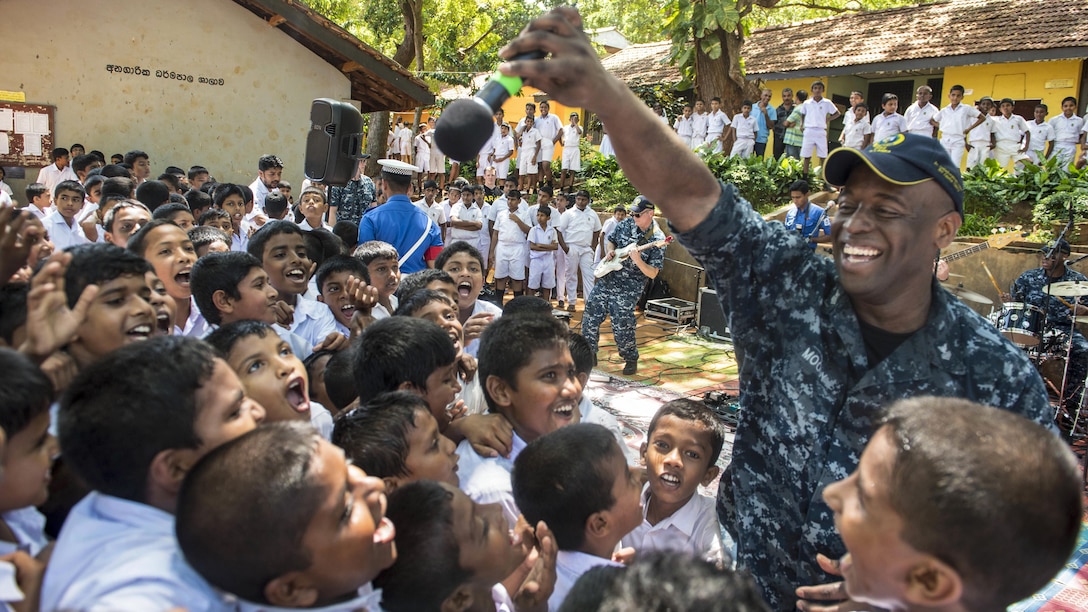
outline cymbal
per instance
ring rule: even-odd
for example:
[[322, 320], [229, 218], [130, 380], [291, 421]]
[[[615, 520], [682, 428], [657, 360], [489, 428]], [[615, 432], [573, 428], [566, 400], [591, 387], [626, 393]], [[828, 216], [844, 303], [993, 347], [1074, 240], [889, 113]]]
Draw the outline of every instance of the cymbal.
[[1062, 282], [1052, 283], [1049, 288], [1049, 293], [1052, 295], [1067, 297], [1076, 297], [1088, 295], [1088, 281], [1066, 281]]
[[947, 290], [957, 297], [962, 300], [988, 305], [992, 305], [994, 301], [980, 294], [967, 289], [961, 286], [944, 286]]

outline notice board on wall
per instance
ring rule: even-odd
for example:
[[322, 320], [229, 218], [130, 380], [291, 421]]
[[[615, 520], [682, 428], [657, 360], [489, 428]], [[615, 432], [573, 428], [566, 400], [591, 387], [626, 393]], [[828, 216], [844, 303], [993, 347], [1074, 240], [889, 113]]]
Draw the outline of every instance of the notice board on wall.
[[51, 154], [54, 147], [54, 106], [11, 102], [0, 102], [0, 166], [44, 167], [52, 163]]

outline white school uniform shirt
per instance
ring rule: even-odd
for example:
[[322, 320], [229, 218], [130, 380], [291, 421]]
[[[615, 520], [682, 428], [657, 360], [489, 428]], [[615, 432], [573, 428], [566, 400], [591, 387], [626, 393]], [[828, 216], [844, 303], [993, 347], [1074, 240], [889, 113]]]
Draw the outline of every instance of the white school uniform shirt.
[[436, 201], [429, 205], [426, 202], [425, 198], [412, 203], [421, 210], [437, 225], [443, 225], [448, 221], [444, 210], [440, 203]]
[[[527, 246], [526, 239], [527, 235], [516, 222], [512, 220], [509, 208], [505, 208], [496, 212], [495, 227], [499, 245], [518, 245]], [[528, 205], [522, 200], [517, 210], [512, 214], [531, 228], [534, 225], [528, 209]], [[523, 213], [521, 204], [525, 204]]]
[[557, 228], [562, 234], [565, 242], [568, 246], [572, 245], [588, 247], [592, 244], [592, 233], [601, 231], [601, 223], [598, 215], [588, 204], [583, 212], [576, 206], [567, 209], [562, 215]]
[[[374, 589], [371, 583], [367, 583], [357, 591], [356, 597], [319, 608], [305, 608], [309, 612], [381, 612], [380, 606], [382, 594], [381, 589]], [[229, 596], [226, 597], [234, 602], [234, 609], [238, 612], [297, 612], [298, 608], [284, 608], [255, 603]]]
[[[450, 217], [450, 221], [483, 221], [481, 208], [474, 205], [470, 207], [465, 206], [464, 201], [460, 201], [451, 208]], [[474, 244], [478, 239], [481, 230], [471, 230], [450, 226], [449, 233], [449, 238], [451, 242], [459, 240], [468, 242]]]
[[243, 252], [247, 251], [247, 248], [249, 237], [243, 226], [238, 234], [231, 232], [231, 251]]
[[42, 549], [48, 545], [49, 541], [44, 532], [46, 519], [34, 506], [22, 508], [2, 513], [2, 518], [15, 537], [17, 544], [5, 542], [0, 542], [0, 555], [10, 554], [21, 548], [36, 557]]
[[183, 326], [175, 325], [172, 335], [179, 336], [187, 336], [195, 338], [203, 338], [213, 330], [201, 312], [195, 301], [195, 297], [190, 297], [190, 314]]
[[330, 411], [318, 402], [310, 401], [310, 418], [311, 424], [321, 435], [326, 441], [330, 441], [334, 426], [333, 418]]
[[741, 113], [737, 113], [733, 118], [731, 124], [736, 130], [736, 138], [739, 140], [754, 140], [758, 126], [758, 121], [755, 115], [750, 114], [747, 118]]
[[553, 143], [555, 138], [563, 128], [561, 121], [556, 115], [550, 113], [546, 116], [541, 116], [537, 117], [534, 123], [534, 127], [539, 133], [541, 138], [544, 143]]
[[673, 126], [678, 136], [682, 138], [691, 138], [693, 134], [693, 117], [685, 117], [681, 115], [676, 118]]
[[564, 148], [577, 147], [582, 133], [581, 126], [572, 126], [568, 124], [563, 129], [563, 144]]
[[843, 142], [844, 146], [857, 149], [861, 148], [864, 142], [865, 135], [871, 134], [873, 131], [869, 121], [864, 120], [856, 121], [844, 128], [843, 134], [844, 134]]
[[801, 106], [799, 112], [805, 118], [803, 132], [813, 134], [817, 134], [825, 133], [827, 128], [827, 118], [836, 113], [838, 109], [828, 98], [822, 98], [819, 102], [809, 97]]
[[36, 216], [39, 220], [43, 220], [56, 210], [51, 206], [50, 206], [43, 210], [38, 208], [37, 206], [32, 203], [28, 203], [26, 209]]
[[553, 592], [548, 601], [548, 612], [557, 612], [573, 586], [583, 574], [596, 567], [603, 566], [622, 567], [622, 565], [611, 560], [581, 552], [559, 550], [556, 559], [556, 579]]
[[[512, 135], [502, 136], [500, 135], [494, 142], [494, 147], [492, 153], [496, 160], [495, 163], [509, 163], [509, 159], [508, 155], [514, 150], [514, 140]], [[504, 159], [499, 159], [504, 157], [504, 156], [508, 156]]]
[[[546, 228], [541, 228], [539, 224], [535, 224], [531, 227], [527, 238], [528, 242], [540, 244], [549, 244], [557, 242], [556, 229], [549, 224]], [[539, 251], [530, 249], [530, 259], [537, 260], [550, 258], [554, 259], [555, 251]]]
[[265, 186], [260, 177], [257, 177], [249, 186], [254, 196], [254, 208], [252, 212], [260, 211], [263, 212], [265, 199], [272, 190]]
[[297, 224], [299, 228], [305, 231], [311, 231], [315, 229], [324, 229], [332, 232], [332, 226], [322, 221], [320, 228], [316, 228], [311, 225], [305, 217], [302, 221]]
[[525, 154], [530, 154], [535, 150], [537, 142], [541, 142], [544, 140], [534, 124], [534, 127], [521, 133], [521, 143], [519, 155], [519, 159], [520, 161]]
[[396, 311], [399, 305], [399, 299], [394, 295], [390, 295], [389, 299], [391, 308], [391, 310], [387, 310], [384, 306], [377, 302], [372, 308], [372, 312], [371, 313], [375, 320], [391, 317], [392, 313]]
[[925, 107], [920, 108], [916, 102], [910, 105], [905, 111], [904, 115], [908, 132], [929, 137], [932, 137], [933, 128], [929, 121], [938, 113], [939, 109], [931, 103], [927, 102]]
[[709, 120], [708, 114], [705, 112], [703, 113], [693, 113], [692, 118], [692, 134], [693, 138], [705, 139], [708, 130]]
[[1076, 115], [1068, 117], [1062, 114], [1048, 120], [1054, 132], [1054, 141], [1057, 143], [1076, 143], [1085, 124], [1085, 120]]
[[626, 443], [621, 426], [615, 416], [607, 410], [601, 407], [595, 406], [587, 395], [584, 393], [579, 403], [579, 409], [581, 416], [580, 422], [601, 425], [610, 431], [616, 439], [624, 455], [627, 464], [631, 466], [638, 466], [640, 462], [639, 454]]
[[1036, 151], [1045, 151], [1046, 147], [1046, 143], [1054, 140], [1054, 134], [1052, 126], [1046, 121], [1039, 123], [1033, 120], [1027, 122], [1027, 131], [1031, 134], [1030, 139], [1030, 149]]
[[[502, 315], [502, 308], [488, 301], [477, 299], [473, 307], [471, 316], [483, 313], [487, 313], [493, 315], [492, 322]], [[464, 352], [474, 357], [478, 355], [480, 343], [480, 338], [475, 338], [465, 346]]]
[[91, 243], [79, 223], [73, 220], [70, 226], [60, 213], [55, 210], [41, 220], [44, 227], [54, 245], [55, 250], [59, 251], [71, 247]]
[[943, 108], [932, 118], [939, 123], [940, 137], [963, 141], [965, 130], [973, 124], [981, 114], [974, 106], [961, 103], [954, 109], [949, 105]]
[[992, 117], [987, 116], [981, 124], [973, 129], [968, 133], [967, 140], [972, 146], [983, 148], [988, 148], [991, 143], [991, 135], [994, 130], [994, 122]]
[[312, 346], [316, 346], [330, 334], [336, 332], [336, 320], [325, 303], [310, 300], [298, 295], [294, 309], [294, 317], [290, 330], [301, 337]]
[[708, 136], [717, 136], [723, 133], [725, 128], [730, 125], [730, 121], [727, 115], [720, 109], [717, 111], [709, 113], [707, 131]]
[[[852, 108], [847, 110], [843, 116], [843, 128], [844, 130], [855, 123], [857, 120], [855, 116]], [[867, 111], [864, 117], [865, 122], [872, 124], [869, 112]]]
[[514, 432], [509, 457], [483, 457], [476, 453], [468, 440], [464, 440], [456, 447], [459, 459], [460, 489], [477, 504], [499, 503], [511, 529], [515, 526], [520, 512], [514, 500], [510, 475], [516, 458], [528, 444]]
[[95, 492], [90, 493], [73, 508], [62, 529], [44, 577], [41, 598], [41, 610], [117, 611], [122, 610], [165, 610], [180, 607], [192, 612], [228, 610], [225, 600], [186, 563], [176, 540], [173, 515], [151, 506]]
[[0, 191], [0, 207], [10, 207], [14, 205], [9, 194], [1, 190]]
[[0, 179], [0, 191], [6, 194], [10, 197], [14, 193], [11, 187], [4, 181]]
[[883, 139], [906, 131], [906, 123], [904, 117], [897, 113], [886, 114], [882, 112], [872, 119], [871, 125], [873, 136], [873, 141], [878, 142]]
[[58, 168], [55, 162], [40, 170], [36, 182], [41, 183], [45, 185], [51, 197], [53, 196], [56, 186], [61, 182], [67, 180], [78, 181], [78, 177], [72, 169], [70, 165], [66, 166], [63, 170]]
[[622, 540], [621, 546], [634, 548], [638, 555], [650, 551], [670, 551], [686, 553], [696, 559], [718, 564], [724, 562], [719, 527], [714, 499], [700, 494], [698, 490], [686, 504], [672, 514], [655, 525], [651, 525], [646, 519], [651, 494], [648, 483], [642, 488], [643, 522]]
[[993, 118], [994, 124], [993, 129], [997, 143], [1017, 143], [1022, 140], [1024, 133], [1028, 131], [1027, 123], [1023, 118], [1013, 113], [1008, 119], [1002, 115]]

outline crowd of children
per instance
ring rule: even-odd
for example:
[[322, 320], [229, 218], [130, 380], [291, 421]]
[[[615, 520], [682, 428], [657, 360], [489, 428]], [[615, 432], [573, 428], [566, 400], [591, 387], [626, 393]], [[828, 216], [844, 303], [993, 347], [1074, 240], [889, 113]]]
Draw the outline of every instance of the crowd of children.
[[[278, 158], [264, 156], [254, 186], [217, 184], [200, 165], [149, 181], [127, 165], [79, 166], [83, 176], [30, 187], [25, 208], [0, 208], [0, 426], [0, 595], [14, 610], [495, 610], [766, 609], [750, 581], [736, 573], [712, 500], [699, 491], [715, 481], [726, 431], [703, 403], [681, 398], [660, 406], [639, 449], [628, 447], [617, 419], [584, 395], [596, 357], [587, 341], [553, 315], [550, 290], [574, 307], [579, 269], [585, 283], [603, 230], [585, 192], [555, 197], [544, 187], [532, 209], [508, 176], [499, 197], [487, 202], [485, 186], [451, 182], [446, 200], [428, 179], [420, 206], [446, 214], [446, 245], [431, 268], [402, 277], [396, 248], [328, 228], [325, 191], [304, 186], [294, 221]], [[1059, 571], [1072, 549], [1080, 523], [1081, 483], [1072, 455], [1053, 434], [1014, 415], [952, 399], [923, 398], [892, 405], [853, 475], [823, 491], [849, 554], [823, 563], [853, 599], [889, 608], [944, 605], [963, 610], [997, 609], [1029, 595]], [[480, 298], [489, 264], [516, 296], [501, 308]], [[729, 122], [747, 148], [750, 107]], [[617, 206], [611, 226], [627, 211]]]

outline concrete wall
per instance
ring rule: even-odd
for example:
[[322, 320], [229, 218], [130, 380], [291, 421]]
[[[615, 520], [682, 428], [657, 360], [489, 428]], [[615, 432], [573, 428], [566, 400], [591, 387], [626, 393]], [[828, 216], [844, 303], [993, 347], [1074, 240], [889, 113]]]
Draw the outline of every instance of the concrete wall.
[[[341, 72], [281, 32], [230, 0], [143, 0], [51, 0], [48, 4], [31, 0], [3, 0], [5, 48], [0, 90], [25, 91], [27, 102], [56, 105], [56, 143], [67, 148], [76, 142], [109, 155], [138, 148], [149, 153], [154, 178], [167, 166], [205, 165], [218, 180], [249, 183], [256, 177], [258, 157], [265, 153], [277, 153], [285, 163], [284, 179], [301, 184], [310, 104], [317, 96], [344, 100], [350, 96], [350, 82]], [[140, 76], [110, 70], [111, 66], [140, 69]], [[9, 184], [20, 194], [26, 182], [8, 178]], [[27, 179], [34, 179], [37, 169], [27, 169]], [[200, 83], [201, 78], [214, 79], [215, 85]], [[171, 70], [185, 80], [169, 77]]]
[[1039, 98], [1049, 106], [1050, 118], [1061, 112], [1061, 100], [1068, 96], [1077, 96], [1080, 89], [1083, 60], [1061, 60], [948, 67], [944, 72], [945, 90], [956, 84], [963, 85], [967, 92], [965, 99], [971, 101], [988, 95], [997, 100], [1006, 97], [1017, 99], [1030, 99]]

